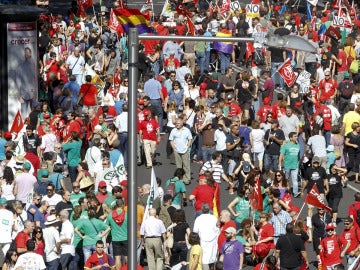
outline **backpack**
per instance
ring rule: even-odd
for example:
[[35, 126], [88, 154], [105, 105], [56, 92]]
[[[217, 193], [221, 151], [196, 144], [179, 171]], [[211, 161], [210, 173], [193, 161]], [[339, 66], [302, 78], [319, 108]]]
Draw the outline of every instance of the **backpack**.
[[357, 216], [355, 220], [358, 225], [360, 225], [360, 209], [358, 209], [355, 205], [354, 203], [353, 205], [352, 205], [356, 212]]
[[165, 192], [165, 194], [169, 194], [170, 195], [174, 198], [177, 195], [175, 187], [176, 181], [173, 181], [173, 179], [170, 179], [170, 182]]
[[251, 167], [249, 162], [245, 161], [243, 161], [242, 165], [244, 173], [249, 173], [251, 171]]
[[254, 61], [256, 65], [264, 65], [265, 63], [265, 58], [263, 54], [263, 52], [261, 48], [256, 48], [254, 52]]
[[342, 82], [341, 93], [341, 97], [342, 97], [346, 99], [350, 99], [353, 94], [355, 85], [350, 81], [349, 80], [345, 80]]
[[39, 180], [38, 181], [38, 187], [35, 189], [38, 194], [42, 195], [46, 195], [47, 193], [46, 189], [49, 182], [50, 181], [44, 181], [46, 182]]

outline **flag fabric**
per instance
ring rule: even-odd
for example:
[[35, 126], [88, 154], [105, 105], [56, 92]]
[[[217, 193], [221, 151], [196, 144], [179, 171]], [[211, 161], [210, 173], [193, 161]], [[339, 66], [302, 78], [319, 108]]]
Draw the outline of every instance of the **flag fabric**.
[[284, 6], [283, 4], [278, 12], [280, 16], [285, 12], [287, 11], [287, 7], [285, 3]]
[[219, 217], [220, 213], [220, 191], [219, 184], [215, 182], [214, 184], [215, 188], [214, 196], [213, 201], [213, 214], [215, 217]]
[[307, 3], [311, 4], [312, 6], [316, 6], [318, 2], [318, 0], [307, 0]]
[[129, 29], [129, 28], [134, 27], [138, 29], [139, 34], [148, 33], [152, 32], [151, 31], [151, 27], [150, 29], [149, 24], [148, 18], [137, 9], [119, 8], [113, 10], [120, 24], [126, 33], [128, 33]]
[[325, 35], [326, 36], [333, 38], [337, 40], [341, 38], [341, 33], [331, 25], [330, 25], [328, 29], [326, 30]]
[[[218, 51], [229, 54], [231, 54], [233, 50], [233, 44], [230, 42], [213, 42], [213, 48]], [[216, 35], [216, 37], [232, 37], [232, 36], [231, 32], [227, 31], [228, 32], [223, 31], [222, 32], [218, 32]]]
[[121, 25], [120, 24], [118, 19], [113, 10], [114, 9], [111, 9], [110, 14], [109, 24], [109, 28], [116, 32], [119, 35], [117, 36], [121, 36], [122, 33], [124, 33], [124, 31]]
[[326, 30], [326, 26], [325, 24], [321, 24], [321, 26], [320, 26], [318, 31], [319, 39], [323, 41], [325, 40], [325, 35], [327, 28]]
[[288, 58], [279, 68], [277, 71], [281, 76], [284, 80], [286, 84], [290, 87], [294, 84], [297, 78], [297, 76], [292, 67], [290, 58]]
[[307, 5], [306, 8], [306, 12], [307, 18], [311, 21], [312, 21], [312, 17], [311, 6], [309, 2], [307, 2], [306, 5]]
[[308, 193], [305, 199], [305, 203], [307, 203], [316, 207], [324, 209], [330, 212], [331, 212], [332, 209], [325, 204], [320, 194], [316, 185], [315, 183]]
[[171, 10], [171, 6], [168, 0], [166, 0], [164, 3], [163, 9], [162, 10], [161, 15], [165, 17], [169, 17], [172, 18], [173, 16], [173, 11]]
[[92, 0], [78, 0], [78, 7], [77, 16], [81, 17], [82, 18], [86, 17], [86, 9], [92, 6], [93, 6], [93, 4]]
[[146, 220], [149, 216], [149, 211], [152, 207], [153, 202], [158, 196], [159, 198], [158, 184], [157, 186], [156, 176], [154, 170], [154, 168], [152, 168], [151, 175], [151, 184], [150, 191], [146, 206], [143, 220]]
[[146, 0], [146, 2], [145, 2], [140, 10], [140, 12], [144, 13], [145, 12], [149, 10], [152, 10], [153, 9], [153, 5], [152, 0]]
[[19, 132], [21, 131], [24, 126], [24, 123], [20, 112], [18, 109], [18, 112], [16, 114], [10, 130], [10, 133], [15, 134], [15, 138], [17, 137]]
[[186, 20], [188, 26], [188, 30], [191, 34], [191, 35], [195, 36], [195, 27], [193, 23], [189, 17], [187, 15]]
[[220, 11], [222, 14], [223, 14], [228, 11], [229, 11], [231, 7], [230, 5], [231, 1], [229, 0], [223, 0], [222, 5]]
[[250, 202], [252, 208], [260, 212], [264, 211], [263, 210], [263, 200], [262, 196], [261, 189], [260, 179], [257, 179], [254, 186], [249, 198]]
[[191, 13], [182, 2], [179, 2], [176, 8], [176, 12], [180, 15], [182, 15], [190, 18], [191, 17]]

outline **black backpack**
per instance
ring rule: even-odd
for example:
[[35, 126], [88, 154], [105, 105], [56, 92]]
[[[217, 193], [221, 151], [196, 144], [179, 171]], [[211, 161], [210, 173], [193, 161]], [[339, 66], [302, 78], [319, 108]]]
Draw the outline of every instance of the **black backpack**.
[[346, 99], [350, 99], [353, 94], [355, 85], [349, 80], [345, 80], [342, 82], [341, 93], [341, 97], [345, 98]]
[[256, 48], [254, 52], [254, 61], [256, 65], [264, 65], [265, 63], [265, 58], [263, 52], [261, 48]]

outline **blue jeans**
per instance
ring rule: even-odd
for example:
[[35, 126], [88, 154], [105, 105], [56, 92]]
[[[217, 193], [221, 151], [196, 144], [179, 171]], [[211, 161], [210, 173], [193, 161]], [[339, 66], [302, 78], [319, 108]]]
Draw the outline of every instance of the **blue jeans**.
[[326, 148], [330, 143], [331, 135], [331, 131], [327, 131], [323, 130], [322, 132], [324, 137], [325, 137], [326, 143]]
[[306, 149], [305, 143], [302, 136], [302, 133], [299, 133], [298, 137], [298, 141], [300, 148], [300, 157], [304, 157], [303, 156], [305, 152], [305, 147]]
[[163, 109], [162, 104], [160, 99], [152, 99], [151, 102], [151, 104], [156, 110], [158, 118], [158, 122], [160, 130], [161, 133], [163, 130]]
[[58, 270], [59, 264], [59, 260], [57, 259], [54, 260], [49, 262], [46, 262], [46, 269], [49, 270]]
[[273, 80], [275, 85], [278, 84], [279, 84], [281, 88], [284, 88], [284, 81], [283, 79], [277, 71], [279, 67], [284, 63], [281, 62], [272, 62], [271, 65], [271, 76]]
[[76, 179], [78, 171], [77, 170], [77, 166], [73, 167], [74, 166], [68, 166], [69, 173], [69, 177], [70, 177], [72, 184]]
[[209, 70], [210, 60], [210, 51], [205, 51], [205, 59], [204, 66], [204, 70], [209, 71], [211, 70]]
[[124, 158], [124, 166], [127, 167], [128, 167], [128, 133], [126, 132], [124, 133], [118, 133], [118, 137], [120, 142], [119, 147], [119, 149], [122, 154]]
[[220, 65], [221, 73], [225, 74], [226, 69], [230, 67], [230, 60], [231, 54], [227, 54], [222, 52], [218, 52], [219, 54], [220, 61]]
[[60, 255], [60, 261], [62, 270], [68, 269], [71, 270], [75, 270], [78, 268], [76, 267], [77, 268], [72, 268], [73, 266], [72, 262], [74, 258], [74, 256], [73, 256], [69, 253], [65, 254]]
[[212, 159], [212, 155], [215, 150], [215, 147], [208, 148], [204, 147], [202, 147], [202, 151], [203, 161], [204, 163], [208, 161], [211, 161]]
[[352, 263], [353, 265], [353, 263], [356, 259], [356, 257], [354, 256], [350, 256], [348, 253], [346, 256], [347, 261], [347, 265], [350, 266]]
[[278, 169], [278, 167], [279, 155], [272, 155], [265, 153], [264, 158], [264, 167], [265, 171], [270, 170], [274, 172]]
[[196, 59], [197, 63], [200, 68], [200, 74], [202, 75], [204, 74], [204, 70], [205, 66], [204, 67], [205, 61], [205, 52], [196, 52]]
[[84, 260], [86, 262], [88, 258], [93, 254], [91, 253], [94, 253], [96, 249], [95, 245], [90, 245], [86, 246], [83, 246]]
[[298, 193], [299, 192], [298, 187], [298, 168], [296, 169], [284, 169], [286, 178], [290, 180], [289, 181], [293, 184], [291, 184], [293, 189], [293, 193], [294, 195]]
[[81, 270], [84, 269], [84, 259], [83, 248], [79, 247], [76, 247], [75, 250], [75, 256], [70, 264], [70, 269], [77, 269]]

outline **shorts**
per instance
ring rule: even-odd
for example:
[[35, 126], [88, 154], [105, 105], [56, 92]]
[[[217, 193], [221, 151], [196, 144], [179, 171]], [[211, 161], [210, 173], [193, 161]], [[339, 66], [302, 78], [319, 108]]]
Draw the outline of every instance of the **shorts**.
[[249, 101], [243, 102], [239, 104], [241, 108], [243, 111], [246, 110], [250, 110], [251, 106], [251, 102], [252, 104], [251, 100]]
[[112, 242], [113, 254], [115, 256], [127, 256], [128, 252], [128, 242], [127, 240], [125, 241], [114, 241]]
[[254, 160], [255, 162], [256, 158], [258, 159], [256, 160], [263, 161], [264, 153], [264, 151], [260, 152], [254, 152], [253, 154]]

